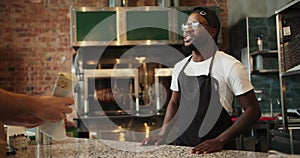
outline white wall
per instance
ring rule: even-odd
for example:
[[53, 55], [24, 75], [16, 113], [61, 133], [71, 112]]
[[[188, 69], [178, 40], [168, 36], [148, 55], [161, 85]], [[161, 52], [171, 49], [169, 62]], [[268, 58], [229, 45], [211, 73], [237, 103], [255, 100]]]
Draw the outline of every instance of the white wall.
[[293, 0], [228, 0], [228, 21], [229, 27], [235, 24], [241, 19], [245, 18], [246, 16], [253, 17], [268, 17], [274, 14], [274, 12], [283, 6], [292, 1]]

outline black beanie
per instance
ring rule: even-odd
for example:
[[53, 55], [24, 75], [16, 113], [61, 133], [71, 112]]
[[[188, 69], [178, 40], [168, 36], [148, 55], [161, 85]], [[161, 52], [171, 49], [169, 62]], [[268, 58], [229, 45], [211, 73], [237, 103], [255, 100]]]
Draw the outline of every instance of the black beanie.
[[220, 21], [216, 13], [213, 11], [207, 8], [201, 7], [197, 7], [192, 10], [192, 13], [198, 13], [202, 16], [207, 20], [211, 27], [215, 28], [217, 31], [216, 38], [216, 40], [220, 31]]

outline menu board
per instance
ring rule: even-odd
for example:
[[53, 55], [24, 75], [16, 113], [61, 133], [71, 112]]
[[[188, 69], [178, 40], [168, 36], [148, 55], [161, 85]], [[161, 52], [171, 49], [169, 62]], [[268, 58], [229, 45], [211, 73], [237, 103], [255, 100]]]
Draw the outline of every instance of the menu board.
[[116, 40], [117, 35], [116, 34], [116, 11], [90, 11], [86, 12], [82, 11], [77, 11], [76, 14], [76, 35], [77, 41], [111, 41]]
[[82, 7], [80, 8], [72, 8], [71, 26], [72, 28], [71, 37], [73, 46], [77, 46], [118, 45], [133, 45], [146, 42], [150, 44], [153, 43], [173, 43], [179, 44], [183, 38], [183, 33], [180, 26], [187, 20], [188, 16], [191, 12], [191, 8], [183, 7], [173, 9], [160, 7], [127, 7], [105, 8]]
[[169, 40], [169, 26], [168, 11], [151, 11], [139, 11], [133, 10], [135, 11], [127, 11], [126, 14], [126, 21], [127, 35], [127, 39], [128, 41], [133, 40]]

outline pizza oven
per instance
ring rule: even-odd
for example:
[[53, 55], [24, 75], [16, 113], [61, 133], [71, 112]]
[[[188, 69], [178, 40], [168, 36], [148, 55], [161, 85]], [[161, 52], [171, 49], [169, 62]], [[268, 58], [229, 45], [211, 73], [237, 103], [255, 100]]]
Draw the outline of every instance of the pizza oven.
[[[77, 118], [79, 130], [86, 132], [102, 130], [104, 126], [108, 131], [116, 129], [113, 127], [106, 127], [108, 123], [105, 121], [112, 121], [115, 125], [125, 127], [128, 129], [135, 129], [139, 123], [143, 128], [146, 122], [160, 126], [162, 122], [168, 101], [172, 95], [169, 89], [171, 81], [172, 69], [169, 65], [176, 64], [169, 56], [171, 63], [166, 63], [154, 62], [162, 59], [155, 59], [158, 58], [167, 59], [156, 53], [161, 53], [166, 51], [166, 47], [169, 49], [169, 46], [142, 46], [137, 47], [129, 46], [123, 46], [121, 47], [85, 47], [76, 49], [76, 54], [74, 54], [74, 58], [72, 70], [77, 77], [77, 82], [74, 87], [75, 107], [77, 114]], [[126, 53], [131, 54], [126, 56]]]

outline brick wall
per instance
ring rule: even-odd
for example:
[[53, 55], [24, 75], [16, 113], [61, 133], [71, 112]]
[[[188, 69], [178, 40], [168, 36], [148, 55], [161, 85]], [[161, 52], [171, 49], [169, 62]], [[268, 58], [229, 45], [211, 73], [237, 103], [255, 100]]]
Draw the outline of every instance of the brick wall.
[[[71, 1], [61, 0], [2, 0], [0, 6], [0, 82], [0, 87], [14, 92], [23, 93], [34, 95], [50, 95], [52, 87], [55, 81], [58, 71], [68, 72], [71, 68], [71, 57], [74, 52], [70, 45], [70, 26], [69, 9], [72, 4], [75, 6], [103, 7], [108, 6], [108, 0], [75, 0]], [[228, 50], [227, 5], [227, 0], [218, 1], [222, 11], [222, 43], [219, 47], [224, 50]], [[216, 6], [215, 0], [195, 1], [187, 0], [180, 1], [180, 6]], [[129, 6], [144, 5], [157, 5], [156, 1], [152, 0], [129, 0]]]

